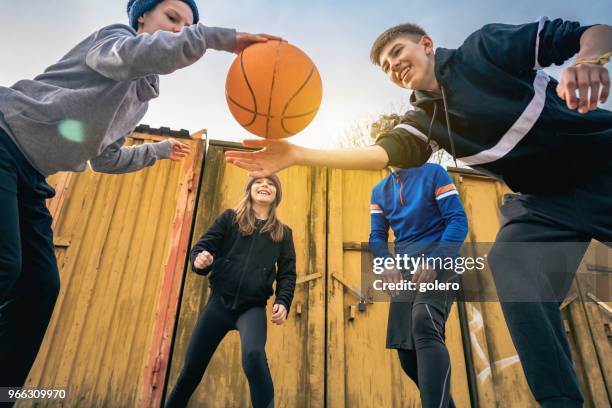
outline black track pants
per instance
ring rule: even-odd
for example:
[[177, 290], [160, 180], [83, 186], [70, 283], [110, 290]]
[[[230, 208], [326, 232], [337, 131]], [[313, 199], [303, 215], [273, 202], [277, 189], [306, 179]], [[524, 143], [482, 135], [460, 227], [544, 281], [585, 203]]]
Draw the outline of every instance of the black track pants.
[[165, 408], [185, 407], [201, 380], [213, 354], [224, 337], [230, 330], [239, 330], [242, 348], [242, 365], [249, 383], [251, 399], [254, 408], [263, 408], [274, 407], [274, 390], [265, 352], [265, 346], [267, 330], [266, 312], [264, 307], [255, 307], [242, 311], [232, 311], [224, 305], [219, 297], [213, 295], [202, 312], [199, 318], [189, 343], [184, 363], [176, 383], [168, 398]]

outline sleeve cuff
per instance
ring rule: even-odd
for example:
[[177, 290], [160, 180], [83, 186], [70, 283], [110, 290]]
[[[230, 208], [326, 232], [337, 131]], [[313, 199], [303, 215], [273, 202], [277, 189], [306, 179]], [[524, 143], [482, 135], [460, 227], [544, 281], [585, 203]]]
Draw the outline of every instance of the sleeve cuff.
[[230, 52], [234, 52], [236, 48], [236, 29], [231, 29], [215, 27], [208, 27], [201, 24], [202, 30], [203, 28], [207, 48], [211, 48], [217, 50]]
[[164, 159], [168, 159], [170, 156], [171, 149], [171, 145], [169, 140], [164, 140], [166, 141], [158, 142], [154, 143], [150, 145], [156, 159], [159, 160]]

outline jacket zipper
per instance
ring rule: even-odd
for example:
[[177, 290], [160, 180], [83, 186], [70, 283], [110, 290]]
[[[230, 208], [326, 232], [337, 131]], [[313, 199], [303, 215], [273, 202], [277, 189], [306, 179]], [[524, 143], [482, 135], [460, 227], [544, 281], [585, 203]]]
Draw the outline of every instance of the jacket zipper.
[[398, 183], [399, 183], [399, 192], [400, 202], [403, 207], [405, 205], [402, 193], [403, 184], [399, 174], [394, 172], [394, 174]]
[[248, 266], [248, 264], [252, 250], [254, 244], [257, 239], [257, 237], [259, 234], [259, 229], [255, 229], [257, 230], [254, 233], [255, 235], [251, 241], [251, 242], [245, 263], [245, 267], [243, 269], [241, 276], [240, 276], [238, 288], [236, 293], [232, 307], [232, 310], [235, 310], [237, 305], [238, 299], [246, 270]]

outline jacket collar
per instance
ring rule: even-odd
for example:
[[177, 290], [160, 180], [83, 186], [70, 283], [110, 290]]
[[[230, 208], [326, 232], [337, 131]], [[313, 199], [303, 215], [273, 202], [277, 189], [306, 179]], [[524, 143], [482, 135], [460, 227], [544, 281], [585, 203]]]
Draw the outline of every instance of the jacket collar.
[[[448, 66], [456, 50], [441, 48], [437, 48], [434, 57], [435, 61], [434, 74], [440, 87], [445, 86], [448, 92], [448, 88], [445, 81], [448, 75]], [[412, 106], [423, 109], [426, 106], [442, 100], [442, 96], [433, 92], [416, 90], [411, 93], [410, 102]]]

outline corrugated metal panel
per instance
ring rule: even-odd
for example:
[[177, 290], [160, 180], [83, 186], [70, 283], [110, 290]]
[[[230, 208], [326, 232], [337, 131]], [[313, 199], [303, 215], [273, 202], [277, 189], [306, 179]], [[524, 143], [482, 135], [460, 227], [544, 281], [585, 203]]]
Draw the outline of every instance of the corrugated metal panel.
[[[289, 320], [280, 327], [269, 323], [266, 351], [275, 387], [275, 399], [278, 406], [323, 407], [324, 333], [324, 282], [322, 277], [325, 269], [325, 201], [326, 197], [325, 172], [302, 167], [294, 167], [279, 173], [283, 188], [283, 201], [279, 208], [279, 218], [293, 229], [297, 258], [298, 283]], [[227, 335], [211, 360], [203, 380], [191, 399], [190, 406], [222, 407], [245, 407], [250, 405], [248, 385], [242, 371], [239, 336], [234, 330]], [[223, 154], [225, 147], [235, 145], [224, 143], [212, 143], [207, 155], [193, 237], [194, 243], [221, 212], [235, 205], [241, 196], [247, 176], [246, 172], [224, 163]], [[167, 393], [169, 393], [182, 366], [187, 345], [200, 312], [209, 295], [208, 279], [194, 274], [189, 269], [185, 280]]]
[[[90, 171], [70, 176], [69, 181], [60, 174], [49, 181], [67, 191], [57, 197], [62, 203], [51, 202], [55, 207], [55, 238], [62, 284], [61, 291], [48, 332], [26, 386], [34, 388], [67, 388], [69, 396], [64, 406], [133, 407], [137, 405], [144, 369], [151, 343], [155, 337], [154, 328], [160, 291], [166, 270], [165, 264], [171, 249], [173, 222], [186, 210], [177, 208], [188, 194], [185, 178], [199, 171], [202, 153], [200, 141], [189, 141], [193, 148], [191, 159], [175, 163], [165, 160], [146, 170], [121, 176], [96, 174]], [[136, 144], [162, 138], [135, 133], [128, 143]]]
[[[515, 406], [526, 407], [537, 406], [530, 393], [508, 331], [499, 303], [495, 302], [471, 302], [466, 304], [467, 318], [469, 325], [471, 346], [473, 359], [472, 363], [478, 392], [478, 401], [480, 407]], [[490, 243], [494, 241], [500, 224], [499, 211], [503, 194], [511, 191], [505, 185], [490, 178], [467, 172], [455, 171], [450, 173], [460, 194], [469, 221], [469, 234], [466, 242]], [[481, 288], [494, 288], [494, 283], [490, 272], [485, 270], [478, 277]]]
[[[188, 339], [208, 293], [207, 279], [186, 272], [171, 368], [168, 359], [185, 265], [202, 154], [200, 149], [182, 163], [163, 162], [145, 171], [123, 176], [100, 175], [88, 171], [81, 174], [59, 174], [48, 179], [58, 193], [48, 204], [54, 218], [55, 239], [63, 286], [50, 327], [27, 387], [68, 387], [70, 396], [65, 406], [159, 407], [167, 371], [172, 385], [181, 366]], [[384, 176], [384, 172], [346, 172], [297, 167], [281, 172], [285, 198], [279, 216], [293, 228], [298, 260], [299, 283], [290, 320], [282, 327], [269, 327], [267, 350], [279, 406], [313, 407], [378, 406], [420, 406], [417, 390], [401, 371], [395, 354], [383, 348], [388, 307], [386, 303], [367, 304], [365, 313], [356, 312], [357, 299], [349, 287], [359, 287], [360, 256], [354, 244], [368, 239], [369, 226], [368, 206], [371, 187]], [[454, 309], [447, 325], [447, 340], [453, 365], [452, 390], [457, 406], [520, 407], [537, 406], [528, 389], [499, 305], [493, 302], [471, 302]], [[583, 304], [578, 297], [567, 299], [563, 314], [587, 407], [609, 406], [612, 399], [612, 304], [594, 300], [588, 287], [577, 287], [574, 292], [589, 301]], [[242, 373], [238, 335], [232, 332], [218, 350], [203, 381], [192, 399], [192, 406], [248, 406], [248, 387]], [[192, 240], [197, 238], [222, 210], [237, 203], [247, 174], [223, 162], [223, 151], [235, 144], [212, 142], [208, 155]], [[503, 184], [473, 172], [456, 170], [450, 172], [460, 193], [470, 224], [468, 242], [493, 242], [499, 227], [500, 196], [509, 191]], [[490, 273], [485, 271], [477, 277], [483, 288], [494, 287]], [[611, 261], [590, 253], [585, 262], [607, 266]], [[160, 137], [136, 134], [137, 143]], [[470, 401], [469, 379], [473, 379], [474, 398]], [[460, 324], [468, 330], [462, 339]], [[199, 149], [202, 143], [190, 142]]]

